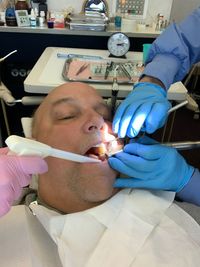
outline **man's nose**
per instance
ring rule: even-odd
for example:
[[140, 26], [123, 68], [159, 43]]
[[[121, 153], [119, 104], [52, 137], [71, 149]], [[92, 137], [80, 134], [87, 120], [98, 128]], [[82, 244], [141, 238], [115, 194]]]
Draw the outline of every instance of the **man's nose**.
[[104, 125], [104, 120], [102, 116], [96, 112], [91, 112], [87, 114], [87, 118], [85, 123], [84, 126], [84, 131], [87, 133], [98, 131], [102, 129]]

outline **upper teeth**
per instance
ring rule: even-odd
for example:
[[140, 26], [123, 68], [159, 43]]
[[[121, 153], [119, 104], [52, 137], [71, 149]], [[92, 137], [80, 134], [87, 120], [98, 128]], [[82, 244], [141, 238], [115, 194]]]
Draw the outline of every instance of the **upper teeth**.
[[99, 143], [101, 144], [98, 144], [92, 147], [99, 147], [103, 146], [103, 143]]

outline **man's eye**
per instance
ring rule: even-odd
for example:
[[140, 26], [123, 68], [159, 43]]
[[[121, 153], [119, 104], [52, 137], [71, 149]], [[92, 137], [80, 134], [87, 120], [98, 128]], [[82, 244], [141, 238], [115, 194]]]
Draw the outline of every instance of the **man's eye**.
[[67, 120], [72, 119], [76, 116], [72, 115], [68, 115], [70, 116], [64, 116], [57, 119], [59, 120]]

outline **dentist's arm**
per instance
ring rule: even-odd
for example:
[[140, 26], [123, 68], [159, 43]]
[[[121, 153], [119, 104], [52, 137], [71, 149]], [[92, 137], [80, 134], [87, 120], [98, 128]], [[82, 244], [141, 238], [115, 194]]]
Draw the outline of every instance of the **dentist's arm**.
[[167, 90], [173, 82], [179, 81], [183, 79], [190, 69], [193, 64], [200, 61], [200, 36], [197, 32], [200, 26], [200, 7], [195, 10], [181, 22], [178, 24], [173, 23], [154, 41], [149, 52], [147, 60], [145, 69], [142, 75], [153, 77], [161, 81], [164, 85]]
[[197, 205], [200, 206], [200, 173], [198, 169], [195, 169], [195, 171], [188, 183], [185, 186], [181, 191], [176, 194], [179, 199], [185, 202], [192, 203]]
[[46, 162], [42, 159], [38, 157], [26, 156], [21, 156], [7, 155], [9, 149], [5, 148], [1, 148], [0, 151], [0, 217], [6, 214], [10, 209], [14, 201], [20, 197], [22, 190], [22, 188], [30, 184], [31, 178], [31, 174], [43, 173], [46, 172], [48, 168]]
[[167, 113], [169, 106], [166, 92], [172, 83], [183, 79], [188, 72], [192, 64], [200, 61], [200, 35], [196, 33], [200, 27], [200, 8], [196, 10], [179, 24], [172, 24], [154, 41], [150, 49], [146, 63], [145, 69], [140, 79], [140, 82], [134, 86], [133, 90], [122, 103], [117, 110], [113, 122], [113, 131], [119, 135], [119, 137], [123, 137], [126, 135], [130, 137], [135, 137], [139, 133], [142, 127], [147, 133], [152, 133], [157, 129], [163, 126], [167, 117]]

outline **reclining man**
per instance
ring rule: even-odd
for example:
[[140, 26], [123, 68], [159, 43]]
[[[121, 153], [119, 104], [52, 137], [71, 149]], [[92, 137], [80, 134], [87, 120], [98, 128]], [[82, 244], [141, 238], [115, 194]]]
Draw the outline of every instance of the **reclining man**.
[[[167, 191], [150, 191], [139, 189], [121, 189], [114, 188], [116, 178], [119, 174], [109, 166], [107, 159], [102, 159], [101, 163], [80, 163], [49, 157], [45, 159], [48, 166], [48, 172], [43, 168], [43, 173], [39, 175], [37, 195], [37, 199], [31, 199], [33, 194], [28, 195], [26, 199], [28, 206], [14, 206], [10, 212], [0, 220], [0, 228], [1, 244], [0, 257], [2, 266], [13, 267], [19, 263], [23, 266], [75, 266], [79, 267], [85, 266], [89, 267], [108, 266], [122, 267], [131, 266], [160, 266], [164, 263], [168, 266], [198, 266], [200, 259], [200, 226], [186, 213], [176, 205], [172, 203], [174, 199], [175, 193]], [[110, 110], [103, 100], [90, 85], [79, 83], [67, 83], [56, 88], [48, 95], [36, 111], [33, 122], [33, 138], [56, 148], [85, 155], [94, 147], [105, 140], [105, 130], [110, 123]], [[21, 167], [26, 170], [26, 165]]]

